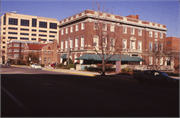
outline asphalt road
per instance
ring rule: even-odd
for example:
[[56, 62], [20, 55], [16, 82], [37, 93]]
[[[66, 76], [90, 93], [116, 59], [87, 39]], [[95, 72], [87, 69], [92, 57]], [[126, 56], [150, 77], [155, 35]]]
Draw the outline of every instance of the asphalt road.
[[175, 88], [168, 88], [160, 86], [156, 86], [145, 84], [140, 84], [136, 82], [132, 81], [126, 81], [119, 79], [93, 77], [81, 76], [70, 74], [40, 70], [29, 69], [25, 68], [8, 67], [4, 68], [4, 66], [1, 70], [1, 117], [26, 117], [30, 116], [35, 117], [179, 117], [179, 89]]

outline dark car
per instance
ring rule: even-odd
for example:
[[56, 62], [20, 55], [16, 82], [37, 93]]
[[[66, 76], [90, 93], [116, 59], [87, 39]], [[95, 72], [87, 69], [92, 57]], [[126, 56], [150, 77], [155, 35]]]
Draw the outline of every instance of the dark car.
[[150, 83], [160, 83], [166, 85], [164, 84], [173, 83], [177, 83], [178, 85], [179, 81], [180, 80], [172, 78], [164, 72], [153, 70], [146, 70], [141, 73], [134, 74], [133, 77], [134, 79], [138, 80], [139, 83], [147, 82]]

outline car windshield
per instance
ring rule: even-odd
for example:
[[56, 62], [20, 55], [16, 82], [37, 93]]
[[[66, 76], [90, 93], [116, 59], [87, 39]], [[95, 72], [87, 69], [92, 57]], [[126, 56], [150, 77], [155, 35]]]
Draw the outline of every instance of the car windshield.
[[38, 66], [40, 65], [36, 64], [34, 65]]
[[167, 77], [169, 77], [169, 75], [165, 74], [167, 73], [161, 72], [161, 75]]

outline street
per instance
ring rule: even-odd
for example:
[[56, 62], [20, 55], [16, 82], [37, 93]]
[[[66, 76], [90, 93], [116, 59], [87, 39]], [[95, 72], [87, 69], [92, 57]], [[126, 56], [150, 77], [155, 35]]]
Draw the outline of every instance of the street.
[[78, 75], [74, 75], [69, 73], [55, 72], [43, 70], [38, 70], [25, 68], [10, 67], [1, 67], [1, 117], [29, 117], [27, 116], [35, 117], [179, 117], [179, 89], [175, 88], [169, 88], [158, 86], [153, 86], [145, 84], [140, 84], [136, 82], [132, 81], [126, 81], [121, 79], [117, 79], [98, 77], [91, 77]]

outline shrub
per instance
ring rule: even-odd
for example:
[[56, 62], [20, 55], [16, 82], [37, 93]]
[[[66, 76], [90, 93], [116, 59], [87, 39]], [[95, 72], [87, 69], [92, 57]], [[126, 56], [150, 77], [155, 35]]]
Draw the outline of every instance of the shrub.
[[26, 65], [26, 62], [24, 60], [18, 59], [17, 61], [17, 65]]
[[44, 64], [38, 64], [42, 67], [44, 67]]
[[133, 72], [133, 70], [129, 68], [122, 68], [121, 71], [124, 72]]
[[30, 66], [30, 63], [26, 63], [26, 66]]
[[[73, 62], [71, 58], [69, 58], [69, 64], [73, 64]], [[66, 60], [66, 64], [68, 64], [68, 60]]]
[[64, 66], [64, 64], [62, 63], [58, 64], [57, 63], [57, 68], [60, 68]]

